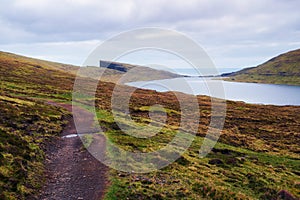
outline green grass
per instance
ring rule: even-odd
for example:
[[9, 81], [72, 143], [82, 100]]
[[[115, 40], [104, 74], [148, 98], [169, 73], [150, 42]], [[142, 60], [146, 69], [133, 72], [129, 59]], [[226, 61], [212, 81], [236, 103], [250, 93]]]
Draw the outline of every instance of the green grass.
[[[145, 174], [118, 172], [120, 171], [110, 170], [111, 185], [105, 199], [178, 199], [182, 198], [189, 199], [270, 199], [275, 198], [279, 190], [286, 189], [293, 194], [298, 196], [300, 191], [299, 188], [298, 176], [295, 174], [300, 165], [300, 160], [284, 156], [278, 156], [266, 153], [252, 151], [248, 149], [236, 147], [226, 144], [220, 142], [214, 147], [216, 149], [203, 159], [199, 158], [199, 150], [203, 141], [203, 137], [196, 137], [193, 143], [187, 151], [175, 162], [169, 166], [154, 172]], [[136, 152], [152, 152], [166, 145], [176, 134], [173, 129], [168, 129], [168, 131], [160, 133], [158, 137], [154, 137], [147, 140], [134, 138], [120, 131], [112, 129], [104, 133], [108, 136], [107, 137], [121, 148], [127, 151]], [[116, 161], [122, 163], [122, 156], [113, 153], [109, 156], [115, 156], [121, 158]], [[221, 162], [218, 164], [209, 164], [213, 161]], [[103, 121], [99, 120], [100, 125]], [[135, 171], [133, 166], [132, 170]]]
[[93, 141], [93, 136], [90, 134], [86, 134], [82, 136], [81, 135], [81, 139], [85, 148], [88, 148], [91, 144]]
[[62, 125], [67, 122], [61, 119], [66, 113], [61, 110], [48, 105], [43, 104], [42, 102], [24, 98], [20, 99], [2, 94], [0, 100], [0, 108], [1, 112], [0, 121], [0, 155], [1, 159], [0, 164], [0, 199], [22, 199], [31, 194], [43, 184], [43, 172], [44, 168], [42, 163], [44, 159], [44, 155], [43, 151], [46, 146], [47, 142], [58, 135], [62, 129]]
[[252, 68], [247, 68], [237, 72], [234, 72], [231, 77], [224, 79], [230, 81], [247, 82], [262, 83], [279, 84], [296, 85], [300, 85], [300, 66], [299, 68], [300, 60], [300, 49], [292, 51], [280, 55], [256, 67]]
[[[299, 174], [299, 140], [300, 108], [289, 106], [284, 107], [272, 106], [251, 105], [238, 102], [227, 102], [227, 112], [225, 126], [219, 141], [212, 152], [202, 159], [198, 155], [205, 134], [210, 121], [210, 99], [206, 97], [198, 97], [201, 115], [199, 129], [191, 146], [172, 164], [159, 170], [150, 173], [142, 174], [131, 172], [121, 172], [110, 168], [109, 175], [109, 183], [105, 199], [276, 199], [279, 190], [285, 190], [296, 197], [300, 197]], [[43, 185], [44, 157], [44, 148], [54, 138], [58, 136], [65, 123], [62, 117], [69, 113], [46, 103], [50, 100], [61, 102], [71, 103], [72, 93], [76, 69], [66, 65], [36, 60], [4, 53], [0, 53], [0, 151], [0, 199], [25, 199], [36, 192]], [[93, 111], [91, 104], [94, 100], [96, 104], [96, 118], [103, 130], [106, 138], [115, 143], [118, 147], [131, 152], [153, 152], [165, 146], [179, 133], [183, 135], [190, 130], [178, 130], [180, 125], [180, 106], [172, 93], [159, 93], [147, 90], [138, 90], [131, 95], [130, 112], [133, 121], [124, 120], [127, 115], [117, 110], [117, 118], [113, 117], [110, 108], [111, 92], [115, 85], [107, 82], [100, 82], [95, 99], [88, 95], [78, 96], [80, 101], [75, 104], [89, 111]], [[162, 113], [166, 110], [167, 124], [151, 120], [149, 116], [150, 107], [157, 104], [164, 105], [164, 109], [158, 107], [151, 110], [162, 114], [157, 119], [164, 118]], [[119, 123], [131, 129], [135, 127], [132, 135], [151, 130], [150, 138], [138, 138], [127, 134], [118, 127]], [[120, 156], [115, 160], [122, 164], [125, 160], [120, 152], [116, 152], [114, 148], [108, 146], [108, 155], [113, 156]], [[92, 137], [84, 137], [84, 142], [87, 148], [92, 142]], [[127, 166], [135, 170], [140, 167], [128, 162]], [[190, 96], [182, 95], [182, 101], [189, 101]], [[158, 161], [165, 162], [166, 158], [156, 157]], [[141, 136], [150, 136], [145, 133]]]
[[300, 85], [300, 76], [286, 76], [270, 75], [268, 76], [256, 74], [242, 74], [228, 78], [226, 78], [223, 80], [230, 81], [243, 82], [258, 83], [275, 84], [294, 85]]
[[[287, 189], [295, 195], [299, 195], [299, 190], [297, 186], [298, 177], [292, 172], [299, 167], [299, 160], [288, 159], [283, 157], [266, 155], [239, 148], [229, 147], [237, 151], [232, 151], [230, 155], [218, 153], [212, 153], [202, 160], [198, 156], [198, 151], [202, 138], [197, 138], [192, 147], [175, 162], [169, 166], [158, 171], [147, 174], [122, 173], [112, 170], [110, 176], [118, 181], [113, 181], [111, 187], [113, 191], [109, 191], [105, 199], [116, 199], [121, 197], [125, 199], [176, 199], [180, 198], [193, 199], [273, 199], [279, 190], [283, 188]], [[208, 164], [215, 159], [222, 162], [220, 165]], [[219, 146], [225, 146], [219, 143], [215, 149], [220, 150]], [[115, 188], [119, 188], [118, 192], [114, 194]]]

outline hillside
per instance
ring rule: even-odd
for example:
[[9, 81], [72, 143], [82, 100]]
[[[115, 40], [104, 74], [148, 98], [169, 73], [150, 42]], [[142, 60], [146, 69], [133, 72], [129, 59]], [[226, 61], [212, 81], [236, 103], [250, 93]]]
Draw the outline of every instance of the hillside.
[[61, 71], [65, 73], [69, 73], [73, 75], [77, 75], [78, 69], [80, 69], [80, 75], [84, 77], [96, 78], [99, 79], [98, 75], [101, 74], [101, 80], [106, 81], [114, 82], [118, 82], [121, 77], [128, 71], [135, 69], [134, 73], [129, 75], [125, 77], [121, 84], [125, 82], [142, 81], [146, 81], [160, 79], [164, 79], [180, 77], [181, 76], [167, 71], [153, 69], [148, 67], [123, 63], [115, 62], [108, 62], [112, 64], [117, 64], [127, 70], [125, 71], [121, 71], [117, 69], [100, 67], [98, 66], [92, 66], [80, 67], [72, 65], [59, 63], [36, 59], [31, 58], [10, 53], [6, 52], [0, 52], [0, 59], [14, 62], [27, 65], [31, 68], [40, 68], [42, 65], [44, 69], [51, 70], [57, 70]]
[[266, 83], [277, 84], [300, 85], [300, 49], [296, 50], [285, 53], [273, 58], [266, 62], [256, 67], [247, 68], [239, 71], [227, 74], [223, 74], [223, 76], [228, 76], [231, 78], [225, 79], [230, 81], [249, 82]]
[[[272, 106], [254, 105], [237, 102], [227, 101], [227, 114], [224, 127], [219, 142], [208, 156], [202, 159], [198, 157], [200, 147], [209, 125], [211, 116], [211, 98], [204, 96], [198, 96], [199, 110], [201, 116], [199, 124], [192, 124], [198, 127], [195, 140], [183, 155], [175, 162], [168, 166], [155, 172], [143, 174], [135, 173], [137, 166], [131, 165], [130, 161], [124, 159], [119, 153], [108, 148], [106, 156], [116, 156], [118, 162], [132, 168], [130, 173], [120, 172], [110, 168], [106, 175], [108, 180], [105, 199], [258, 199], [283, 199], [300, 197], [299, 169], [300, 163], [300, 131], [300, 106]], [[63, 148], [61, 134], [66, 124], [70, 124], [71, 112], [57, 105], [62, 104], [70, 107], [76, 67], [28, 58], [21, 57], [12, 54], [0, 53], [0, 199], [38, 199], [40, 192], [49, 182], [49, 176], [53, 178], [50, 183], [59, 184], [59, 180], [64, 179], [65, 188], [60, 188], [47, 194], [73, 196], [72, 190], [64, 190], [73, 184], [74, 177], [82, 181], [86, 179], [71, 173], [64, 173], [62, 178], [50, 176], [47, 163], [55, 163], [48, 155], [50, 153], [62, 159], [70, 154], [63, 154], [55, 155], [54, 147]], [[97, 120], [104, 131], [103, 135], [106, 139], [114, 142], [123, 149], [134, 152], [152, 152], [169, 143], [173, 138], [180, 126], [181, 111], [179, 102], [173, 92], [166, 92], [162, 93], [149, 90], [138, 89], [131, 95], [130, 104], [130, 116], [142, 126], [149, 125], [149, 107], [156, 104], [163, 105], [166, 109], [167, 120], [165, 125], [160, 129], [159, 133], [149, 139], [137, 138], [126, 134], [118, 127], [116, 121], [127, 127], [132, 127], [132, 122], [122, 119], [115, 119], [111, 112], [111, 95], [115, 87], [115, 83], [99, 81], [95, 98], [83, 97], [78, 106], [87, 113], [93, 109], [90, 102], [95, 101], [96, 105]], [[100, 134], [96, 133], [86, 138], [85, 147], [89, 148]], [[75, 188], [92, 194], [98, 192], [91, 187], [86, 189], [83, 184], [82, 188]], [[190, 102], [191, 95], [179, 94], [183, 102]], [[78, 145], [79, 149], [74, 150], [76, 155], [86, 151], [83, 145]], [[130, 87], [122, 86], [125, 97], [130, 91]], [[75, 165], [82, 174], [86, 171], [81, 164]], [[158, 123], [150, 123], [150, 130], [157, 128]], [[87, 156], [73, 162], [84, 163]], [[88, 83], [94, 83], [95, 80], [82, 77]], [[165, 162], [164, 158], [157, 156], [156, 161]], [[179, 130], [184, 133], [190, 133], [190, 129]], [[82, 199], [81, 195], [72, 199]], [[63, 67], [71, 68], [64, 72]], [[54, 169], [66, 169], [62, 166]], [[70, 163], [75, 158], [70, 157]], [[124, 113], [117, 113], [122, 117]]]
[[146, 81], [153, 80], [166, 79], [173, 78], [182, 77], [182, 75], [175, 74], [164, 70], [161, 70], [153, 69], [149, 67], [124, 63], [117, 62], [103, 61], [101, 59], [102, 66], [100, 66], [101, 70], [103, 68], [107, 70], [114, 70], [118, 72], [118, 74], [110, 75], [108, 74], [103, 77], [103, 80], [108, 80], [116, 82], [122, 75], [126, 73], [126, 76], [120, 83], [139, 81]]

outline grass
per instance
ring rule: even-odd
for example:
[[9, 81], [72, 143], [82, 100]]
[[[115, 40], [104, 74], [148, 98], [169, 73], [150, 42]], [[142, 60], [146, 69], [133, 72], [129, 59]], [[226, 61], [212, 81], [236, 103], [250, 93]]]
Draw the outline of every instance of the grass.
[[[296, 197], [300, 196], [299, 170], [300, 164], [299, 152], [300, 134], [300, 107], [292, 106], [272, 106], [252, 105], [239, 102], [228, 101], [225, 124], [219, 141], [211, 153], [203, 159], [199, 158], [199, 151], [210, 122], [211, 112], [210, 97], [199, 96], [200, 124], [195, 124], [198, 128], [195, 139], [189, 148], [172, 164], [157, 171], [143, 174], [117, 171], [112, 168], [109, 172], [110, 184], [105, 199], [112, 199], [278, 199], [278, 192], [284, 190]], [[10, 54], [0, 53], [0, 192], [0, 199], [25, 199], [36, 192], [43, 185], [44, 153], [46, 146], [54, 138], [58, 136], [65, 123], [63, 116], [69, 114], [65, 111], [46, 103], [50, 100], [71, 103], [72, 93], [76, 68], [56, 63], [39, 61]], [[179, 133], [190, 133], [189, 127], [196, 126], [192, 122], [184, 129], [180, 129], [181, 115], [180, 105], [176, 97], [172, 92], [160, 93], [154, 91], [138, 89], [132, 94], [129, 107], [130, 113], [124, 114], [120, 108], [116, 108], [117, 119], [111, 113], [111, 96], [115, 84], [107, 82], [99, 82], [96, 97], [92, 98], [88, 95], [79, 96], [80, 101], [76, 104], [92, 112], [91, 102], [96, 102], [96, 119], [104, 131], [105, 136], [119, 147], [130, 152], [154, 152], [167, 144]], [[118, 127], [118, 123], [131, 130], [135, 127], [133, 134], [139, 134], [144, 131], [152, 130], [151, 138], [137, 138], [127, 134]], [[108, 146], [108, 153], [112, 156], [119, 156], [117, 161], [124, 162], [125, 158]], [[92, 144], [92, 137], [84, 137], [86, 147]], [[189, 102], [191, 96], [180, 94], [183, 101]], [[157, 114], [156, 121], [150, 118], [149, 110]], [[127, 166], [133, 169], [140, 167], [128, 162]], [[126, 96], [128, 91], [125, 85], [122, 96]], [[157, 157], [157, 161], [165, 162], [165, 158]], [[124, 120], [129, 114], [133, 120]], [[163, 109], [152, 105], [163, 105]], [[166, 124], [160, 121], [166, 117]], [[81, 78], [88, 82], [92, 80]]]
[[[180, 198], [193, 199], [271, 199], [275, 197], [278, 191], [283, 188], [289, 188], [290, 191], [297, 194], [298, 190], [296, 189], [297, 179], [294, 174], [290, 174], [288, 169], [283, 170], [283, 166], [271, 168], [267, 162], [260, 160], [256, 163], [252, 162], [253, 157], [248, 157], [239, 159], [240, 152], [235, 152], [236, 155], [220, 155], [217, 153], [210, 154], [208, 158], [204, 159], [199, 159], [196, 153], [188, 151], [178, 161], [165, 168], [155, 172], [147, 174], [123, 173], [112, 170], [111, 177], [117, 180], [113, 182], [111, 187], [115, 190], [119, 188], [117, 192], [108, 193], [107, 199], [122, 198], [127, 199], [176, 199]], [[208, 163], [212, 160], [217, 160], [221, 160], [222, 164], [213, 165]], [[276, 178], [274, 180], [274, 174], [276, 174]], [[299, 165], [299, 162], [294, 164]], [[268, 198], [262, 198], [268, 196]]]
[[66, 121], [62, 120], [62, 116], [66, 114], [65, 112], [56, 108], [46, 105], [41, 102], [30, 99], [21, 99], [10, 96], [6, 96], [2, 94], [0, 100], [1, 115], [0, 120], [0, 155], [1, 159], [0, 164], [0, 199], [22, 199], [36, 191], [43, 183], [43, 170], [44, 150], [48, 142], [54, 137], [57, 137]]
[[[110, 176], [111, 185], [105, 198], [110, 199], [176, 199], [180, 198], [193, 199], [268, 199], [277, 198], [278, 191], [285, 189], [297, 197], [299, 194], [298, 169], [300, 165], [300, 160], [286, 155], [273, 155], [272, 152], [261, 152], [235, 146], [219, 142], [208, 156], [202, 159], [198, 157], [200, 147], [203, 141], [203, 137], [197, 137], [190, 147], [178, 160], [167, 167], [151, 173], [141, 174], [132, 172], [128, 173], [118, 171], [111, 169]], [[118, 145], [121, 149], [132, 152], [152, 152], [159, 149], [164, 146], [172, 140], [176, 134], [175, 130], [166, 127], [155, 136], [147, 139], [139, 139], [126, 134], [121, 130], [117, 130], [111, 113], [97, 108], [97, 115], [99, 123], [106, 128], [105, 134], [109, 140]], [[108, 149], [109, 156], [118, 158], [115, 161], [119, 163], [125, 162], [120, 154], [113, 149]], [[123, 166], [136, 171], [136, 167], [144, 167], [131, 165], [126, 159], [127, 164]], [[249, 110], [245, 104], [241, 109], [237, 106], [237, 110]], [[126, 125], [132, 126], [131, 122], [125, 120]], [[144, 106], [142, 109], [135, 107], [135, 109], [144, 111]], [[140, 117], [140, 121], [148, 121]]]
[[245, 82], [264, 83], [277, 84], [296, 85], [300, 85], [300, 70], [299, 66], [300, 62], [300, 49], [292, 51], [280, 55], [256, 67], [248, 68], [242, 70], [237, 72], [232, 73], [229, 78], [225, 78], [225, 80], [232, 81]]
[[228, 78], [226, 78], [223, 80], [241, 82], [260, 83], [275, 84], [294, 85], [300, 85], [300, 76], [284, 76], [284, 77], [277, 75], [268, 75], [268, 76], [256, 74], [242, 74]]
[[50, 99], [61, 101], [67, 101], [71, 99], [71, 92], [73, 75], [56, 69], [61, 65], [56, 63], [46, 62], [18, 56], [12, 54], [0, 53], [0, 114], [0, 199], [25, 199], [32, 194], [37, 192], [44, 182], [44, 167], [43, 163], [44, 159], [44, 151], [49, 143], [53, 138], [58, 137], [65, 123], [64, 116], [68, 114], [66, 111], [45, 103]]
[[[203, 141], [203, 137], [196, 137], [192, 145], [178, 160], [167, 167], [151, 173], [144, 174], [121, 172], [112, 169], [110, 173], [111, 185], [105, 199], [177, 199], [181, 198], [190, 199], [268, 199], [277, 198], [277, 194], [279, 190], [288, 188], [289, 192], [295, 195], [299, 195], [299, 185], [297, 171], [300, 165], [300, 160], [282, 155], [283, 156], [274, 155], [266, 153], [252, 151], [248, 149], [237, 147], [219, 142], [208, 156], [202, 159], [198, 157], [200, 147]], [[173, 138], [175, 133], [170, 130], [170, 134], [165, 133], [156, 139], [150, 138], [153, 143], [131, 137], [119, 131], [112, 129], [106, 132], [106, 135], [121, 148], [133, 152], [151, 152], [155, 150], [152, 145], [157, 144], [165, 145], [164, 141], [168, 142]]]

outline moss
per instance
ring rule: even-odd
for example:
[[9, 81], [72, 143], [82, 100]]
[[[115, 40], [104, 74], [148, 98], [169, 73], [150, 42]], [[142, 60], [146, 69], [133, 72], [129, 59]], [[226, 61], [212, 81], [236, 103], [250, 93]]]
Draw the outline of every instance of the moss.
[[[191, 122], [186, 126], [180, 128], [181, 118], [180, 105], [175, 95], [171, 92], [159, 93], [154, 91], [137, 89], [131, 96], [130, 105], [130, 114], [134, 121], [123, 120], [127, 114], [118, 111], [119, 118], [115, 118], [111, 112], [111, 96], [115, 84], [107, 82], [99, 82], [95, 98], [88, 95], [81, 95], [79, 105], [88, 110], [92, 111], [91, 103], [96, 102], [96, 117], [107, 138], [123, 149], [134, 152], [153, 152], [165, 146], [179, 133], [192, 133], [197, 135], [191, 146], [181, 155], [177, 155], [179, 159], [166, 167], [147, 174], [127, 173], [118, 172], [112, 169], [109, 174], [110, 184], [105, 199], [257, 199], [272, 199], [280, 190], [284, 189], [295, 196], [299, 196], [300, 190], [298, 182], [299, 170], [299, 140], [300, 108], [293, 106], [262, 106], [228, 101], [226, 120], [219, 142], [208, 156], [202, 159], [198, 156], [207, 128], [210, 123], [211, 101], [209, 97], [198, 96], [199, 106], [201, 116], [199, 125]], [[43, 183], [44, 157], [43, 148], [48, 141], [57, 136], [65, 122], [62, 117], [67, 113], [60, 109], [46, 104], [49, 99], [53, 101], [70, 101], [76, 69], [68, 66], [0, 53], [0, 87], [0, 199], [25, 199], [29, 195], [35, 192]], [[118, 123], [130, 128], [137, 125], [136, 133], [142, 132], [145, 125], [155, 133], [148, 138], [138, 138], [128, 134], [118, 127]], [[167, 117], [166, 123], [154, 122], [149, 118], [149, 107], [157, 104], [162, 105], [165, 109], [157, 108], [157, 112], [166, 111]], [[119, 159], [117, 164], [124, 164], [122, 153], [109, 146], [108, 152]], [[153, 158], [153, 163], [166, 163], [167, 159], [159, 156]], [[182, 101], [189, 102], [191, 96], [181, 94]], [[222, 165], [208, 164], [211, 160], [221, 161]], [[86, 137], [86, 146], [91, 143], [91, 137]], [[134, 170], [135, 166], [128, 162], [126, 164]], [[198, 126], [198, 131], [192, 131], [191, 127]], [[193, 116], [195, 110], [191, 111], [188, 115]], [[126, 89], [121, 95], [127, 96]]]
[[[42, 185], [43, 177], [43, 162], [44, 156], [43, 149], [47, 140], [55, 136], [60, 132], [61, 128], [56, 127], [61, 127], [65, 121], [60, 121], [64, 112], [53, 107], [31, 99], [27, 99], [23, 97], [15, 97], [2, 95], [0, 101], [0, 110], [2, 114], [0, 117], [0, 154], [2, 158], [0, 164], [0, 190], [5, 191], [4, 198], [11, 199], [11, 198], [22, 199], [36, 191]], [[54, 115], [57, 117], [48, 117]]]
[[88, 148], [91, 144], [93, 141], [93, 135], [91, 134], [86, 134], [82, 136], [80, 136], [82, 141], [83, 141], [83, 144], [85, 148]]

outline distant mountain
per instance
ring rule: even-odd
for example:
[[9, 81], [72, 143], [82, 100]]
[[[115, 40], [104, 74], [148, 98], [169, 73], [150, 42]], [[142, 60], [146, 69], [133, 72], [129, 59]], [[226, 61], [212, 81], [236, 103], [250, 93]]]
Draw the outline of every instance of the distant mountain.
[[273, 58], [266, 62], [256, 67], [252, 67], [248, 68], [232, 73], [222, 74], [222, 76], [227, 76], [231, 77], [224, 80], [243, 82], [251, 82], [264, 83], [281, 84], [296, 85], [300, 85], [300, 49], [299, 49], [285, 53]]
[[[106, 61], [101, 60], [100, 63], [100, 69], [110, 70], [114, 70], [116, 74], [110, 75], [106, 75], [108, 76], [103, 78], [109, 78], [109, 80], [118, 80], [122, 83], [128, 82], [139, 81], [145, 81], [163, 79], [175, 78], [179, 77], [183, 77], [183, 75], [180, 75], [163, 70], [154, 69], [149, 67], [138, 65], [134, 65], [125, 63]], [[125, 73], [126, 75], [122, 77]], [[121, 77], [123, 79], [119, 80]]]

